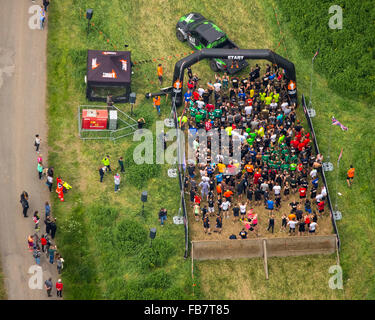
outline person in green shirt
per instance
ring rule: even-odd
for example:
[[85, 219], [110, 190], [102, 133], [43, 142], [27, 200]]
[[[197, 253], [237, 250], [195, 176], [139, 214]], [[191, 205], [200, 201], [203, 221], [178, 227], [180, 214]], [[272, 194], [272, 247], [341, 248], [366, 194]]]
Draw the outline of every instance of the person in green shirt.
[[263, 162], [268, 163], [270, 156], [267, 152], [266, 154], [263, 154], [262, 157]]
[[203, 119], [203, 115], [199, 112], [198, 112], [195, 117], [196, 123], [199, 124], [200, 124]]
[[265, 92], [260, 92], [262, 93], [259, 93], [260, 100], [263, 101], [265, 100], [266, 94]]
[[272, 101], [272, 96], [269, 96], [265, 97], [264, 101], [265, 99], [265, 104], [268, 105], [270, 105]]
[[207, 118], [207, 111], [203, 109], [201, 109], [200, 112], [202, 115], [204, 120], [205, 119]]
[[276, 103], [280, 102], [279, 101], [279, 93], [276, 93], [276, 90], [273, 95], [273, 99], [274, 98]]
[[208, 116], [210, 120], [214, 120], [215, 119], [215, 115], [213, 110], [212, 112], [210, 112], [209, 111]]
[[216, 118], [220, 118], [222, 115], [222, 110], [218, 108], [219, 109], [216, 109], [213, 111]]
[[107, 167], [109, 173], [110, 171], [111, 173], [110, 162], [110, 156], [108, 155], [102, 159], [102, 163]]
[[189, 108], [190, 113], [191, 117], [195, 117], [198, 111], [198, 109], [193, 106]]
[[290, 164], [290, 169], [291, 171], [295, 171], [297, 167], [297, 164], [293, 162], [293, 163]]

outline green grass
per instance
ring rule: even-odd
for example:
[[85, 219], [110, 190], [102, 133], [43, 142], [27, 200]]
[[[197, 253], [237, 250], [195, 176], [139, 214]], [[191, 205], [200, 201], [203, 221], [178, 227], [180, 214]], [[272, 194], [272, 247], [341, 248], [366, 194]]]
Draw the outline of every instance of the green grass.
[[4, 275], [1, 269], [1, 266], [0, 268], [0, 300], [6, 300], [7, 298], [7, 296], [5, 288], [4, 279]]
[[[371, 124], [375, 118], [370, 104], [363, 102], [355, 97], [351, 99], [344, 97], [329, 89], [325, 78], [316, 73], [313, 77], [313, 89], [312, 102], [317, 114], [313, 121], [317, 136], [318, 143], [322, 153], [327, 158], [329, 150], [331, 162], [335, 165], [335, 170], [327, 174], [328, 183], [333, 205], [337, 196], [338, 208], [343, 214], [343, 219], [337, 223], [342, 245], [340, 254], [344, 277], [344, 284], [347, 299], [373, 299], [375, 295], [375, 286], [373, 281], [375, 274], [373, 263], [375, 255], [374, 239], [375, 221], [372, 213], [375, 211], [374, 180], [375, 175], [374, 167], [371, 161], [375, 154], [374, 128]], [[309, 95], [311, 64], [311, 57], [303, 56], [299, 48], [302, 44], [295, 41], [289, 23], [285, 21], [282, 13], [279, 9], [277, 12], [286, 40], [287, 51], [290, 59], [296, 66], [299, 94]], [[356, 169], [356, 174], [354, 185], [349, 189], [346, 183], [346, 173], [352, 163]], [[337, 160], [342, 147], [344, 149], [339, 171], [337, 192], [341, 192], [342, 196], [336, 195], [335, 189], [337, 168]], [[344, 133], [340, 128], [331, 125], [331, 119], [333, 115], [350, 129]], [[269, 18], [274, 15], [270, 3], [275, 1], [265, 1], [264, 7]], [[277, 26], [275, 22], [272, 32], [277, 35]], [[320, 23], [326, 23], [325, 19]]]
[[[190, 299], [194, 298], [227, 299], [311, 299], [372, 298], [375, 294], [373, 281], [374, 273], [373, 223], [370, 213], [374, 212], [373, 173], [370, 162], [374, 154], [373, 129], [368, 124], [373, 118], [370, 108], [358, 101], [344, 99], [327, 89], [327, 81], [315, 73], [313, 102], [318, 114], [314, 121], [320, 147], [325, 155], [331, 140], [331, 158], [334, 163], [342, 146], [344, 151], [339, 178], [339, 207], [344, 217], [338, 225], [342, 241], [341, 262], [344, 272], [344, 292], [328, 289], [328, 267], [337, 263], [334, 256], [326, 256], [270, 259], [270, 281], [264, 281], [263, 266], [261, 260], [200, 262], [195, 264], [195, 279], [196, 287], [192, 287], [190, 259], [183, 260], [184, 236], [182, 227], [171, 224], [171, 217], [177, 213], [179, 199], [178, 182], [167, 177], [166, 172], [169, 166], [163, 165], [147, 174], [135, 171], [129, 156], [135, 143], [129, 137], [113, 142], [81, 141], [78, 136], [76, 112], [78, 104], [86, 104], [84, 80], [87, 49], [114, 49], [113, 44], [120, 50], [125, 43], [129, 45], [133, 61], [163, 58], [154, 62], [136, 65], [132, 88], [137, 92], [136, 117], [145, 116], [148, 128], [153, 129], [157, 115], [149, 100], [144, 99], [144, 93], [158, 91], [156, 67], [160, 61], [165, 69], [165, 87], [170, 85], [174, 64], [178, 60], [177, 55], [190, 53], [188, 46], [177, 41], [174, 28], [178, 18], [191, 11], [200, 12], [214, 21], [242, 48], [276, 48], [280, 38], [270, 1], [240, 1], [233, 12], [232, 2], [221, 0], [214, 5], [207, 1], [125, 1], [83, 0], [79, 1], [67, 0], [64, 4], [57, 2], [49, 9], [48, 82], [49, 164], [54, 166], [57, 173], [73, 186], [64, 203], [53, 200], [53, 213], [58, 219], [58, 246], [65, 260], [63, 279], [65, 284], [65, 297], [69, 299]], [[286, 22], [282, 21], [289, 57], [296, 65], [299, 94], [308, 93], [311, 57], [302, 56]], [[105, 153], [111, 154], [113, 167], [117, 167], [117, 157], [124, 156], [126, 160], [126, 172], [119, 194], [113, 193], [113, 176], [106, 176], [103, 184], [99, 183], [98, 166]], [[168, 225], [157, 230], [157, 238], [151, 251], [145, 236], [149, 228], [158, 225], [157, 212], [162, 205], [170, 211]], [[137, 242], [130, 236], [119, 238], [122, 228], [131, 224], [140, 243], [128, 250], [118, 246], [116, 240]], [[192, 68], [203, 80], [213, 78], [206, 61], [201, 61]], [[345, 173], [351, 162], [355, 165], [357, 172], [355, 183], [350, 191], [346, 186]], [[86, 29], [85, 9], [94, 8], [93, 26], [87, 37]], [[138, 216], [141, 209], [140, 195], [143, 190], [148, 190], [149, 200], [145, 207], [145, 219]], [[339, 128], [330, 126], [331, 114], [349, 127], [349, 132], [343, 134]], [[170, 102], [162, 98], [162, 119], [170, 113]], [[330, 188], [334, 192], [335, 172], [327, 175]], [[135, 186], [132, 182], [138, 177], [143, 177], [142, 184]], [[130, 111], [130, 105], [120, 105], [121, 110]], [[295, 275], [295, 285], [290, 278], [290, 271]], [[220, 286], [220, 279], [225, 279], [227, 286]], [[308, 268], [309, 277], [299, 269]], [[285, 55], [282, 45], [276, 52]], [[241, 294], [235, 294], [239, 285], [242, 289]]]

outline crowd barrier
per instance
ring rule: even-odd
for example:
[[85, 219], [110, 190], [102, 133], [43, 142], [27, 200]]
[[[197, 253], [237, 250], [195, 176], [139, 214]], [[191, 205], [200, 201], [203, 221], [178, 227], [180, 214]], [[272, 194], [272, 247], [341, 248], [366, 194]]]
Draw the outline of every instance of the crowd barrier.
[[[317, 170], [320, 172], [325, 188], [326, 186], [327, 194], [327, 200], [329, 208], [332, 224], [337, 240], [337, 247], [339, 251], [340, 249], [340, 239], [338, 229], [336, 224], [336, 220], [334, 218], [333, 212], [333, 208], [330, 197], [329, 190], [324, 171], [322, 167]], [[320, 153], [312, 121], [307, 109], [304, 95], [302, 93], [302, 104], [304, 113], [310, 130], [316, 154]]]

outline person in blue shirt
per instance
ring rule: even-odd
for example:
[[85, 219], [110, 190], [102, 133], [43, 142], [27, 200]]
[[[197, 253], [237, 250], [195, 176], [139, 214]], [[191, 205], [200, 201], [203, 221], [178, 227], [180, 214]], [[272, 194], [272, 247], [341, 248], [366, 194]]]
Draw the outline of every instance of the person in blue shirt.
[[269, 214], [272, 214], [273, 213], [274, 205], [274, 201], [269, 199], [268, 199], [266, 203], [266, 209], [269, 210]]
[[221, 183], [223, 181], [223, 177], [222, 173], [220, 173], [216, 175], [216, 177], [217, 183]]
[[209, 177], [211, 177], [213, 173], [213, 169], [211, 165], [212, 164], [208, 164], [207, 169], [207, 173]]
[[246, 97], [246, 95], [241, 89], [238, 94], [239, 101], [240, 100], [245, 101]]
[[317, 176], [313, 181], [312, 179], [312, 184], [314, 188], [318, 188], [318, 182], [319, 180]]
[[184, 95], [185, 103], [185, 107], [188, 107], [186, 106], [190, 103], [192, 95], [192, 94], [190, 90], [188, 90]]

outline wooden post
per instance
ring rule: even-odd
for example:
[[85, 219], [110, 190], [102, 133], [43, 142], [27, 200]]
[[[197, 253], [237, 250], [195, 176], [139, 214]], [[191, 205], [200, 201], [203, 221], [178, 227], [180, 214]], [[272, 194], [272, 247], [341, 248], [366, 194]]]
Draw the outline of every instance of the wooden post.
[[264, 261], [264, 265], [266, 277], [267, 281], [269, 278], [268, 273], [268, 269], [267, 254], [266, 241], [267, 240], [263, 239], [263, 249]]

